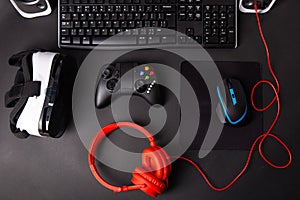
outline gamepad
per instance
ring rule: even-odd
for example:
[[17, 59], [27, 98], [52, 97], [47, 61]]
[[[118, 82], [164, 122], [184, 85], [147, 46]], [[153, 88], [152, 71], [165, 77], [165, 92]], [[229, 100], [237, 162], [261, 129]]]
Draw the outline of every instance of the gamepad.
[[104, 70], [100, 73], [99, 80], [96, 87], [95, 102], [95, 106], [98, 108], [102, 108], [110, 104], [112, 95], [137, 95], [143, 98], [152, 105], [157, 104], [162, 104], [163, 100], [160, 90], [160, 86], [157, 83], [157, 78], [156, 73], [153, 66], [147, 65], [139, 65], [139, 67], [137, 63], [118, 63], [114, 64], [110, 64], [104, 67]]

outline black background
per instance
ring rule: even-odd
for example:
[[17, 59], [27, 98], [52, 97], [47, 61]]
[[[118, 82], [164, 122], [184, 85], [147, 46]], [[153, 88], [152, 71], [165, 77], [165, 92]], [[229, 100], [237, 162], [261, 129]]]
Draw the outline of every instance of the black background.
[[[192, 166], [180, 161], [175, 163], [173, 172], [170, 178], [170, 188], [157, 199], [232, 199], [258, 199], [266, 199], [279, 200], [286, 199], [295, 200], [300, 198], [299, 191], [300, 168], [299, 151], [300, 138], [299, 133], [300, 128], [299, 117], [300, 110], [299, 79], [299, 61], [300, 33], [299, 18], [300, 2], [295, 0], [277, 1], [271, 12], [261, 16], [263, 28], [271, 50], [272, 62], [281, 83], [281, 91], [282, 111], [280, 119], [273, 132], [279, 135], [291, 148], [294, 158], [292, 165], [288, 168], [283, 170], [274, 169], [264, 163], [256, 152], [248, 171], [232, 188], [224, 192], [216, 192], [211, 190]], [[82, 144], [78, 136], [73, 123], [70, 124], [64, 136], [59, 139], [43, 139], [32, 137], [26, 140], [19, 140], [10, 133], [8, 121], [10, 110], [4, 108], [4, 100], [0, 98], [0, 199], [6, 200], [33, 199], [44, 199], [152, 199], [141, 192], [132, 192], [120, 194], [115, 194], [99, 185], [92, 176], [89, 170], [87, 162], [87, 151]], [[16, 69], [8, 66], [7, 61], [10, 56], [17, 52], [34, 48], [42, 48], [50, 50], [57, 50], [57, 9], [49, 17], [27, 20], [18, 15], [8, 0], [1, 0], [0, 5], [0, 97], [3, 97], [13, 81]], [[213, 49], [208, 51], [215, 60], [230, 61], [253, 61], [260, 62], [264, 67], [264, 76], [269, 77], [266, 65], [266, 60], [264, 50], [258, 34], [254, 15], [240, 13], [238, 17], [239, 21], [239, 45], [237, 49]], [[220, 151], [213, 151], [209, 156], [201, 160], [197, 159], [197, 151], [190, 151], [187, 156], [194, 157], [207, 173], [213, 182], [220, 186], [229, 182], [241, 169], [248, 153], [247, 151]], [[267, 155], [278, 163], [284, 162], [288, 159], [277, 143], [270, 141], [264, 147]], [[79, 50], [58, 50], [76, 57], [78, 64], [80, 64], [88, 52]], [[124, 176], [114, 171], [105, 170], [105, 173], [112, 173], [116, 177], [115, 182], [127, 184], [129, 176]], [[271, 110], [264, 114], [266, 127], [272, 120], [275, 110]], [[266, 90], [264, 97], [265, 102], [272, 98], [270, 90]]]

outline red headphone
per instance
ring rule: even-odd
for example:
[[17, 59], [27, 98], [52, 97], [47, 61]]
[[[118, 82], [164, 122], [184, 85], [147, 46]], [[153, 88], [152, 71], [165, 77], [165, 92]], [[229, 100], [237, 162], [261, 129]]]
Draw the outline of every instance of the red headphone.
[[[124, 192], [132, 190], [141, 190], [147, 194], [154, 197], [158, 195], [163, 193], [167, 187], [168, 183], [168, 177], [171, 172], [171, 167], [172, 169], [170, 158], [169, 156], [163, 148], [159, 146], [157, 146], [152, 135], [147, 130], [140, 126], [136, 124], [128, 122], [120, 122], [108, 125], [99, 131], [94, 138], [91, 144], [88, 157], [89, 165], [92, 173], [97, 180], [105, 187], [116, 192]], [[150, 147], [145, 149], [142, 154], [142, 167], [137, 167], [132, 174], [131, 182], [134, 184], [130, 186], [115, 186], [108, 183], [101, 177], [96, 168], [94, 155], [97, 147], [104, 137], [119, 127], [125, 127], [134, 129], [142, 133], [146, 136], [150, 143]]]
[[[114, 191], [115, 192], [125, 192], [131, 190], [141, 190], [147, 194], [154, 197], [164, 192], [168, 184], [168, 177], [171, 171], [171, 163], [170, 158], [163, 148], [157, 146], [152, 135], [142, 127], [136, 124], [128, 122], [120, 122], [118, 123], [110, 124], [98, 132], [94, 138], [91, 144], [88, 156], [89, 164], [91, 170], [96, 179], [105, 187]], [[266, 163], [274, 168], [281, 169], [287, 168], [292, 163], [292, 155], [291, 151], [285, 143], [277, 136], [271, 133], [272, 130], [278, 120], [280, 112], [280, 102], [279, 95], [280, 85], [271, 65], [270, 56], [267, 44], [263, 34], [258, 13], [257, 5], [255, 3], [254, 7], [256, 12], [256, 17], [260, 34], [266, 51], [269, 69], [276, 83], [276, 86], [271, 82], [267, 80], [260, 80], [253, 88], [251, 94], [251, 102], [254, 109], [259, 112], [263, 112], [270, 108], [273, 104], [277, 103], [277, 111], [276, 116], [271, 125], [266, 132], [257, 137], [253, 143], [249, 152], [247, 160], [243, 168], [230, 183], [223, 187], [218, 187], [214, 186], [202, 170], [196, 163], [189, 159], [181, 156], [172, 156], [172, 158], [179, 158], [193, 165], [203, 177], [206, 182], [213, 190], [220, 191], [224, 191], [233, 185], [244, 173], [247, 169], [250, 163], [251, 157], [255, 149], [256, 145], [258, 145], [259, 154]], [[144, 150], [142, 156], [142, 167], [137, 167], [133, 173], [132, 186], [114, 186], [108, 183], [101, 177], [96, 168], [94, 155], [97, 147], [104, 137], [119, 127], [126, 127], [138, 130], [146, 136], [150, 143], [150, 147]], [[284, 165], [277, 165], [270, 161], [264, 154], [262, 147], [268, 137], [274, 138], [280, 145], [282, 145], [287, 152], [290, 160]], [[272, 101], [266, 106], [262, 108], [258, 108], [255, 104], [253, 97], [256, 89], [260, 84], [268, 84], [273, 90], [275, 95]]]

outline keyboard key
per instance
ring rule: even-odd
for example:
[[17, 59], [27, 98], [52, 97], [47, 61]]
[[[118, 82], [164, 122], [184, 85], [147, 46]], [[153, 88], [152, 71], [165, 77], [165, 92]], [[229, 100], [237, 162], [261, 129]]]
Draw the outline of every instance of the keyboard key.
[[67, 12], [67, 6], [61, 6], [60, 8], [60, 12], [63, 13]]
[[66, 37], [65, 36], [61, 37], [61, 43], [64, 44], [70, 44], [71, 42], [70, 37]]
[[163, 36], [161, 39], [162, 44], [174, 44], [176, 42], [176, 38], [173, 36]]
[[213, 36], [209, 37], [205, 37], [205, 43], [208, 44], [214, 44], [219, 43], [219, 38], [216, 36]]
[[81, 13], [83, 11], [83, 7], [81, 6], [76, 6], [75, 8], [77, 13]]
[[95, 36], [99, 36], [100, 34], [100, 29], [94, 29], [93, 32]]
[[219, 24], [219, 22], [217, 21], [212, 21], [212, 25], [211, 23], [212, 28], [218, 28]]
[[200, 44], [202, 44], [202, 37], [200, 36], [195, 36], [194, 39], [196, 41]]
[[169, 28], [175, 28], [175, 17], [176, 17], [175, 13], [167, 13], [166, 16], [166, 18]]
[[91, 44], [90, 43], [90, 37], [83, 37], [82, 40], [82, 44], [87, 45]]
[[61, 27], [64, 28], [73, 28], [73, 22], [71, 21], [62, 21], [61, 23]]
[[220, 43], [225, 44], [223, 43], [227, 43], [227, 38], [225, 37], [221, 37], [220, 39]]
[[187, 12], [192, 12], [190, 13], [194, 12], [194, 7], [192, 6], [187, 6], [186, 9], [187, 7]]
[[106, 29], [102, 29], [101, 32], [102, 37], [103, 36], [107, 36], [108, 34], [108, 30]]
[[230, 13], [228, 15], [228, 27], [230, 28], [234, 27], [235, 21], [234, 15]]
[[71, 29], [71, 36], [76, 36], [77, 34], [77, 29]]
[[210, 13], [211, 11], [211, 6], [210, 5], [206, 5], [204, 8], [204, 12], [206, 13]]
[[73, 20], [79, 20], [79, 15], [76, 13], [75, 12], [72, 16]]
[[227, 9], [228, 13], [233, 13], [235, 10], [234, 6], [228, 6]]
[[92, 29], [86, 29], [86, 34], [87, 36], [91, 36], [92, 34]]
[[169, 5], [165, 6], [162, 6], [161, 10], [164, 12], [175, 12], [176, 10], [175, 6], [173, 5]]
[[179, 13], [179, 19], [177, 20], [181, 21], [185, 21], [186, 19], [186, 14], [184, 13]]
[[212, 30], [212, 36], [218, 36], [219, 34], [219, 30], [215, 28], [213, 29]]
[[160, 42], [160, 37], [154, 36], [152, 37], [151, 35], [148, 39], [148, 44], [159, 44]]
[[196, 44], [196, 42], [193, 38], [189, 37], [187, 37], [187, 43], [190, 44]]
[[227, 7], [223, 5], [221, 6], [220, 7], [219, 13], [220, 11], [220, 13], [225, 12], [227, 12]]
[[119, 28], [120, 26], [120, 25], [119, 21], [114, 21], [113, 24], [114, 29], [115, 28]]
[[80, 20], [86, 20], [87, 18], [86, 14], [82, 13], [81, 15], [80, 13]]
[[220, 19], [222, 20], [226, 20], [227, 18], [227, 14], [223, 12], [220, 14]]
[[111, 21], [106, 21], [105, 24], [106, 29], [107, 28], [111, 28], [112, 26], [112, 25]]
[[61, 29], [61, 34], [65, 36], [69, 35], [69, 29]]
[[78, 45], [80, 44], [80, 37], [73, 37], [72, 42], [73, 40], [73, 44]]
[[[204, 34], [207, 36], [211, 35], [211, 29], [207, 28], [206, 27]], [[225, 32], [225, 34], [226, 34], [226, 33]]]
[[223, 36], [227, 35], [227, 30], [225, 29], [221, 29], [220, 31], [220, 35]]
[[194, 19], [200, 21], [201, 19], [201, 14], [199, 13], [195, 13], [195, 15]]
[[88, 20], [94, 20], [94, 14], [93, 13], [89, 13], [87, 17], [88, 17]]
[[90, 29], [91, 28], [95, 28], [96, 26], [96, 22], [94, 21], [90, 21], [89, 24]]
[[106, 38], [107, 37], [93, 37], [92, 39], [92, 43], [93, 45], [97, 45], [103, 42]]
[[103, 42], [103, 45], [118, 45], [116, 46], [121, 45], [136, 45], [137, 43], [137, 37], [133, 36], [123, 36], [119, 37], [114, 37], [114, 39], [113, 40], [109, 39], [104, 41], [106, 42]]
[[186, 35], [189, 36], [193, 36], [194, 34], [194, 29], [192, 28], [187, 28], [186, 31]]
[[186, 37], [184, 36], [179, 36], [178, 39], [178, 43], [180, 44], [184, 44], [188, 41], [186, 41]]
[[78, 29], [78, 35], [80, 36], [84, 36], [85, 32], [84, 29]]
[[220, 28], [226, 28], [227, 26], [227, 22], [223, 20], [221, 21], [220, 22]]
[[138, 43], [139, 45], [143, 45], [147, 44], [147, 38], [145, 37], [138, 37]]
[[213, 7], [212, 5], [212, 12], [214, 13], [215, 12], [219, 12], [219, 7], [214, 5]]
[[116, 33], [115, 29], [109, 29], [108, 31], [108, 35], [111, 36], [115, 35]]
[[229, 29], [228, 32], [228, 42], [230, 43], [234, 43], [235, 39], [235, 33], [234, 29]]
[[65, 21], [71, 20], [71, 14], [62, 14], [61, 17], [62, 20], [67, 20]]
[[160, 29], [156, 29], [156, 31], [155, 35], [160, 36], [175, 36], [176, 32], [172, 30], [168, 29], [162, 29], [158, 28]]
[[99, 28], [103, 28], [105, 26], [104, 21], [98, 21], [97, 24], [98, 29]]
[[81, 24], [83, 28], [88, 28], [89, 24], [88, 25], [88, 21], [82, 21], [82, 23]]

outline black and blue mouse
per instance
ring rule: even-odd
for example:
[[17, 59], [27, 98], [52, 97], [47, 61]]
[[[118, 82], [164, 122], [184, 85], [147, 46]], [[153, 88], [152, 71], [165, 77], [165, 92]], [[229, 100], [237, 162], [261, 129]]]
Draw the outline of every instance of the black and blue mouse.
[[223, 91], [220, 87], [221, 86], [217, 86], [217, 92], [219, 103], [216, 110], [218, 116], [222, 123], [227, 124], [233, 125], [237, 125], [244, 121], [247, 115], [248, 111], [247, 101], [245, 91], [240, 81], [236, 79], [230, 78], [223, 79], [224, 89]]

